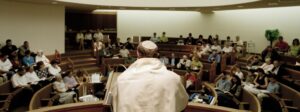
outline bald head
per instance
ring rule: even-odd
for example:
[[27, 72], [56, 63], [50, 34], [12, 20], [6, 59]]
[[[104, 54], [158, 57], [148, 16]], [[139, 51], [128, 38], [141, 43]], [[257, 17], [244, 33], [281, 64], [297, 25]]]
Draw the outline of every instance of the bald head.
[[144, 41], [140, 43], [137, 48], [139, 58], [140, 57], [153, 57], [155, 53], [156, 54], [157, 53], [157, 49], [158, 49], [157, 45], [151, 41]]

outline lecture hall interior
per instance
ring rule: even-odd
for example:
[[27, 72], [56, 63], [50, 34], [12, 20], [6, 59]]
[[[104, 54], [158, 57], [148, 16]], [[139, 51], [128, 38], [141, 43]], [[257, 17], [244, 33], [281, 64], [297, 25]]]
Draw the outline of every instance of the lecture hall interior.
[[300, 11], [300, 0], [0, 0], [0, 112], [138, 112], [300, 112]]

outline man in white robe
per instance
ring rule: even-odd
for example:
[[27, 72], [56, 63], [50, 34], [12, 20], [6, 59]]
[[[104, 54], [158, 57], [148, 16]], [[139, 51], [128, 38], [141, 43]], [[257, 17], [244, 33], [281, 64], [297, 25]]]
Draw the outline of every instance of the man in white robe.
[[157, 45], [151, 41], [144, 41], [138, 46], [137, 51], [139, 59], [134, 62], [131, 66], [118, 77], [116, 84], [113, 88], [113, 104], [114, 112], [179, 112], [183, 110], [186, 106], [188, 102], [188, 96], [179, 76], [175, 73], [166, 69], [166, 66], [158, 59], [153, 57], [157, 50]]

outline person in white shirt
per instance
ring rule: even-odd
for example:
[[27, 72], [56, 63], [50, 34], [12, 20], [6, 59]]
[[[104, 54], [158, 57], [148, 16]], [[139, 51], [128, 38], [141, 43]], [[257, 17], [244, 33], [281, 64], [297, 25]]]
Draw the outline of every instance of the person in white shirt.
[[35, 57], [35, 61], [36, 63], [42, 61], [45, 65], [46, 67], [50, 66], [50, 61], [49, 60], [44, 54], [42, 50], [40, 50], [37, 52], [37, 56]]
[[24, 75], [26, 71], [25, 70], [24, 68], [19, 68], [17, 73], [13, 75], [11, 80], [12, 82], [13, 87], [16, 88], [26, 88], [24, 87], [30, 88], [30, 84], [29, 86], [28, 81], [25, 75]]
[[236, 70], [234, 74], [240, 78], [242, 81], [244, 79], [244, 75], [242, 71], [241, 71], [239, 67], [236, 67]]
[[209, 43], [205, 43], [207, 44], [203, 44], [202, 49], [201, 55], [202, 54], [207, 54], [212, 51], [211, 46]]
[[61, 76], [61, 72], [60, 74], [61, 70], [61, 69], [58, 65], [57, 61], [53, 60], [51, 62], [51, 66], [48, 67], [48, 70], [51, 75], [56, 76]]
[[128, 49], [127, 50], [125, 46], [122, 46], [122, 49], [119, 50], [119, 54], [120, 54], [122, 58], [128, 58], [128, 57], [130, 53]]
[[271, 63], [271, 59], [270, 58], [266, 58], [265, 61], [265, 63], [258, 68], [262, 68], [267, 75], [270, 71], [272, 71], [272, 70], [274, 67], [275, 66]]
[[177, 68], [185, 69], [190, 67], [191, 63], [191, 60], [189, 59], [188, 58], [186, 55], [183, 55], [182, 59], [180, 59], [178, 65], [177, 63]]
[[37, 84], [41, 79], [37, 76], [36, 72], [34, 72], [33, 66], [30, 67], [29, 68], [28, 66], [27, 71], [24, 76], [25, 76], [25, 77], [28, 82], [28, 83], [33, 84]]
[[151, 36], [150, 41], [154, 42], [155, 43], [159, 42], [160, 40], [159, 36], [158, 38], [156, 32], [154, 32], [152, 38]]
[[211, 50], [216, 50], [217, 52], [218, 53], [222, 51], [221, 47], [222, 46], [218, 45], [217, 41], [214, 41], [214, 43], [211, 47]]
[[76, 41], [78, 45], [79, 49], [80, 50], [84, 50], [84, 35], [82, 31], [78, 32], [80, 33], [77, 33], [76, 37]]
[[102, 40], [103, 40], [103, 34], [100, 29], [99, 30], [98, 28], [96, 34], [95, 32], [93, 36], [95, 39]]
[[160, 59], [159, 59], [163, 64], [168, 65], [169, 64], [169, 60], [165, 55], [161, 55]]
[[77, 96], [75, 92], [73, 91], [67, 92], [68, 89], [61, 77], [62, 76], [56, 76], [56, 80], [53, 84], [53, 88], [58, 95], [60, 96], [59, 101], [59, 102], [63, 104], [72, 103], [76, 101], [76, 96]]
[[10, 79], [10, 78], [13, 73], [11, 71], [10, 73], [10, 68], [11, 70], [13, 66], [12, 64], [8, 58], [8, 55], [4, 54], [3, 53], [0, 57], [0, 75], [2, 82], [3, 82], [8, 79]]
[[91, 48], [93, 43], [92, 42], [93, 39], [92, 34], [92, 30], [90, 30], [85, 34], [84, 39], [85, 44], [84, 42], [85, 48]]
[[222, 51], [227, 54], [231, 53], [233, 48], [230, 46], [230, 43], [226, 43], [224, 49], [223, 47]]
[[167, 70], [166, 66], [162, 63], [156, 58], [153, 58], [153, 56], [157, 51], [157, 45], [151, 41], [144, 41], [139, 44], [137, 48], [137, 54], [139, 59], [129, 66], [129, 68], [119, 75], [115, 84], [112, 89], [113, 103], [113, 111], [116, 112], [181, 112], [185, 108], [188, 103], [188, 96], [179, 76], [175, 73], [171, 71]]
[[241, 41], [239, 36], [236, 36], [236, 39], [234, 43], [236, 43], [237, 47], [237, 49], [240, 53], [240, 50], [242, 50], [243, 44], [244, 44], [242, 40]]

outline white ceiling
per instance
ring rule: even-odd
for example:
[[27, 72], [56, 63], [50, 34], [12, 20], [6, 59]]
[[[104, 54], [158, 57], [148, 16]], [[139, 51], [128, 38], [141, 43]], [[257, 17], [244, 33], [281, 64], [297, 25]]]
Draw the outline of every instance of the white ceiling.
[[56, 1], [73, 3], [90, 5], [109, 6], [113, 6], [132, 7], [203, 7], [222, 6], [232, 5], [241, 4], [255, 2], [261, 0], [58, 0]]

